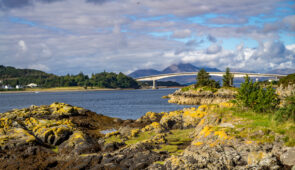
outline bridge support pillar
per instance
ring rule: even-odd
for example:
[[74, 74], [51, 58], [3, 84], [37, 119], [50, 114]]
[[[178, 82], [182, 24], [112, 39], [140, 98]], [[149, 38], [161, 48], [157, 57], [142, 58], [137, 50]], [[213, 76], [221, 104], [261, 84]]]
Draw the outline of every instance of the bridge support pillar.
[[157, 89], [156, 80], [153, 80], [153, 85], [152, 89]]

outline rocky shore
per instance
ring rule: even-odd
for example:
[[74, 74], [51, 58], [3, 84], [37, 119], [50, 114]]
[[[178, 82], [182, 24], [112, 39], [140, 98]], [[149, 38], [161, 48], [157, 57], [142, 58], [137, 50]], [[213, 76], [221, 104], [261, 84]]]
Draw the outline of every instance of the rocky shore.
[[217, 104], [228, 101], [234, 99], [237, 93], [236, 89], [232, 88], [222, 88], [214, 90], [209, 90], [202, 88], [195, 89], [189, 86], [188, 85], [188, 89], [180, 89], [176, 90], [173, 94], [169, 94], [167, 97], [169, 98], [168, 102], [170, 103], [174, 103], [188, 105], [213, 104]]
[[[33, 106], [29, 108], [19, 109], [0, 114], [0, 169], [291, 169], [295, 164], [295, 147], [285, 145], [285, 136], [276, 132], [270, 128], [262, 128], [258, 130], [248, 126], [250, 122], [234, 116], [229, 110], [233, 105], [229, 103], [221, 103], [217, 105], [202, 105], [198, 108], [190, 108], [168, 113], [158, 113], [150, 112], [136, 120], [123, 120], [100, 115], [85, 109], [61, 103], [54, 103], [48, 106]], [[117, 129], [107, 135], [100, 132], [110, 129]]]

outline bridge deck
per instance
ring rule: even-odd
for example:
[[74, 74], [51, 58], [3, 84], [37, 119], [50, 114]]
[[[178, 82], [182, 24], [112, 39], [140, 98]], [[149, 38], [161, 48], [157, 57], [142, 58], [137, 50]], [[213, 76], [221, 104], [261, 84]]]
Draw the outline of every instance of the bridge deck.
[[[152, 81], [159, 80], [165, 78], [180, 76], [187, 76], [196, 75], [199, 73], [197, 72], [183, 72], [179, 73], [175, 73], [163, 74], [147, 76], [136, 78], [137, 81]], [[280, 78], [286, 76], [286, 75], [277, 74], [273, 74], [255, 73], [248, 73], [236, 72], [232, 72], [230, 73], [234, 75], [234, 77], [244, 77], [247, 75], [250, 77], [271, 77]], [[222, 76], [226, 73], [224, 72], [207, 72], [212, 76]]]

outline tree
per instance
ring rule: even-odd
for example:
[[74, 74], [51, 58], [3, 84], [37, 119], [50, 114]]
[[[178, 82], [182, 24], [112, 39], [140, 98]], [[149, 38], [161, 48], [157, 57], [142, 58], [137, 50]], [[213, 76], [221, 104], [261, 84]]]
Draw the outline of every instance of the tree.
[[266, 89], [259, 86], [258, 82], [253, 83], [253, 80], [249, 80], [251, 79], [246, 75], [244, 83], [242, 83], [240, 89], [239, 87], [237, 98], [239, 102], [242, 106], [250, 108], [258, 112], [267, 112], [271, 111], [277, 107], [279, 103], [279, 99], [275, 93], [275, 90], [271, 87], [273, 86], [268, 86]]
[[225, 75], [223, 75], [223, 80], [222, 78], [223, 83], [223, 87], [231, 87], [233, 84], [233, 78], [234, 78], [233, 74], [230, 73], [230, 70], [227, 66]]
[[220, 87], [219, 82], [216, 81], [212, 79], [210, 79], [210, 76], [208, 72], [207, 72], [203, 69], [202, 69], [198, 72], [197, 76], [196, 81], [197, 79], [196, 87], [202, 87], [207, 86], [213, 88], [218, 88]]
[[203, 69], [202, 69], [198, 72], [197, 76], [196, 80], [197, 80], [196, 86], [199, 87], [205, 86], [209, 86], [210, 82], [210, 76], [208, 72], [207, 72]]

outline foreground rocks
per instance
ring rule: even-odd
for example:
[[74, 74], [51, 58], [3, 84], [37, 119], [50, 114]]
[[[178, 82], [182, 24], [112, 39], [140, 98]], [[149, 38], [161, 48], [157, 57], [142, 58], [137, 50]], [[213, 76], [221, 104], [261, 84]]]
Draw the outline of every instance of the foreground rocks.
[[173, 94], [169, 94], [168, 96], [169, 100], [168, 101], [169, 103], [173, 103], [191, 105], [210, 104], [218, 104], [220, 103], [229, 101], [235, 98], [237, 91], [233, 88], [227, 88], [229, 89], [223, 88], [219, 89], [215, 91], [209, 90], [207, 90], [203, 88], [195, 89], [192, 87], [187, 90], [180, 89], [175, 91]]
[[[32, 106], [28, 108], [11, 111], [0, 115], [0, 169], [291, 169], [295, 164], [295, 148], [284, 146], [283, 136], [275, 133], [268, 129], [261, 131], [252, 131], [248, 128], [241, 128], [244, 122], [237, 118], [233, 118], [230, 114], [225, 115], [219, 111], [234, 106], [229, 103], [222, 103], [218, 105], [202, 105], [198, 108], [189, 108], [168, 113], [164, 112], [160, 113], [149, 112], [137, 120], [121, 120], [100, 115], [85, 109], [61, 103], [54, 103], [49, 106]], [[118, 129], [105, 135], [99, 132], [109, 129]]]

